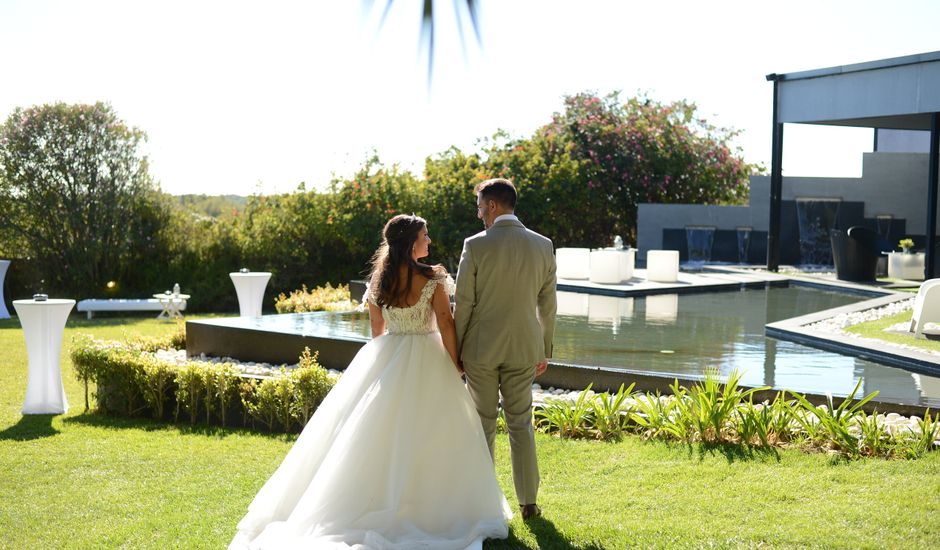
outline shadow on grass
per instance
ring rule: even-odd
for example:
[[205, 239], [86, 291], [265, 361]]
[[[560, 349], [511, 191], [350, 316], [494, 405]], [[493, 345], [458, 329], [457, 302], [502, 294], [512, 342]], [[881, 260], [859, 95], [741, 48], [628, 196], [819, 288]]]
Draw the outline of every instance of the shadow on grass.
[[[605, 547], [592, 543], [584, 545], [573, 545], [560, 533], [552, 522], [543, 516], [526, 520], [526, 525], [537, 541], [535, 548], [542, 550], [605, 550]], [[533, 548], [519, 539], [511, 526], [508, 538], [503, 540], [487, 540], [483, 547], [488, 550], [507, 549], [522, 549]]]
[[63, 423], [110, 429], [134, 429], [146, 431], [158, 431], [174, 429], [183, 434], [201, 435], [222, 438], [232, 435], [241, 434], [248, 434], [285, 441], [294, 441], [299, 434], [272, 433], [259, 430], [241, 427], [229, 427], [211, 426], [203, 424], [175, 423], [137, 417], [127, 417], [90, 412], [63, 419]]
[[27, 441], [53, 436], [59, 433], [58, 429], [53, 428], [51, 424], [53, 418], [58, 415], [50, 414], [42, 414], [40, 415], [23, 415], [17, 423], [7, 428], [0, 432], [0, 440]]
[[690, 457], [696, 454], [701, 462], [707, 456], [714, 456], [719, 455], [724, 456], [728, 463], [732, 463], [738, 461], [746, 461], [771, 459], [778, 462], [780, 461], [780, 456], [777, 448], [771, 447], [756, 447], [735, 443], [722, 442], [718, 443], [704, 443], [686, 444]]

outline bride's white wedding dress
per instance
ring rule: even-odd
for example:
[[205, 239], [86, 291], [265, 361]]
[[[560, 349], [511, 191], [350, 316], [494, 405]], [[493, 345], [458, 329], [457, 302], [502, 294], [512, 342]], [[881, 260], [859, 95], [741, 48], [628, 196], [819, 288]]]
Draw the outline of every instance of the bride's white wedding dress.
[[512, 515], [495, 477], [494, 469], [476, 410], [437, 332], [430, 300], [438, 281], [430, 280], [424, 288], [418, 302], [410, 308], [382, 308], [388, 333], [370, 341], [360, 351], [315, 413], [278, 469], [262, 488], [237, 526], [238, 532], [229, 548], [404, 549], [448, 549], [481, 548], [483, 539], [508, 537], [506, 520]]

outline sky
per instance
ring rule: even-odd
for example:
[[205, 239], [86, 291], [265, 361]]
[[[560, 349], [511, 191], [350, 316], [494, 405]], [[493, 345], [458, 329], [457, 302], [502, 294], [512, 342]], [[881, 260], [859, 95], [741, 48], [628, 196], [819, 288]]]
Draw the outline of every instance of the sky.
[[[291, 192], [303, 181], [308, 189], [324, 189], [332, 177], [349, 177], [374, 150], [383, 162], [421, 173], [425, 158], [454, 146], [474, 152], [480, 140], [503, 128], [515, 137], [527, 137], [562, 108], [564, 95], [586, 91], [644, 94], [660, 102], [688, 99], [710, 123], [742, 132], [734, 142], [747, 162], [770, 165], [772, 88], [766, 74], [795, 72], [940, 50], [940, 2], [933, 0], [857, 0], [725, 1], [479, 0], [479, 43], [467, 28], [461, 43], [453, 0], [435, 0], [437, 26], [433, 70], [430, 75], [420, 41], [421, 0], [394, 0], [383, 21], [384, 0], [233, 1], [197, 0], [0, 0], [0, 116], [4, 121], [15, 108], [48, 103], [110, 103], [120, 118], [148, 135], [143, 151], [161, 188], [168, 193], [242, 194]], [[787, 125], [783, 171], [788, 176], [860, 177], [863, 152], [872, 150], [872, 130]]]

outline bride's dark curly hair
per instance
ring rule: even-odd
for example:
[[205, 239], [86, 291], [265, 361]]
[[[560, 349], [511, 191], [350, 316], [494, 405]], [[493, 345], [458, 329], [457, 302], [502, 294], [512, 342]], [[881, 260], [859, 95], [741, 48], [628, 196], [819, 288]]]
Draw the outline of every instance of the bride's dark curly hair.
[[[418, 216], [401, 214], [391, 218], [386, 224], [383, 230], [383, 241], [373, 256], [371, 263], [372, 267], [370, 278], [370, 292], [373, 302], [382, 307], [403, 306], [411, 286], [413, 275], [416, 271], [429, 279], [443, 278], [442, 268], [437, 268], [414, 260], [412, 256], [413, 247], [420, 233], [426, 226], [426, 220]], [[402, 286], [400, 268], [403, 264], [408, 266], [406, 280]]]

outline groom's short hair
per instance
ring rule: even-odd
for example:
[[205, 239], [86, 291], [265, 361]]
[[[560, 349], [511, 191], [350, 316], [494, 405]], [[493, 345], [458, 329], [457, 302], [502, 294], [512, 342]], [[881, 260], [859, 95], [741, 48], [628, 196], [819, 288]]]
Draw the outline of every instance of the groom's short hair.
[[479, 183], [475, 188], [475, 193], [481, 196], [482, 200], [494, 200], [502, 206], [514, 209], [517, 201], [517, 192], [514, 185], [510, 180], [502, 178], [494, 178]]

